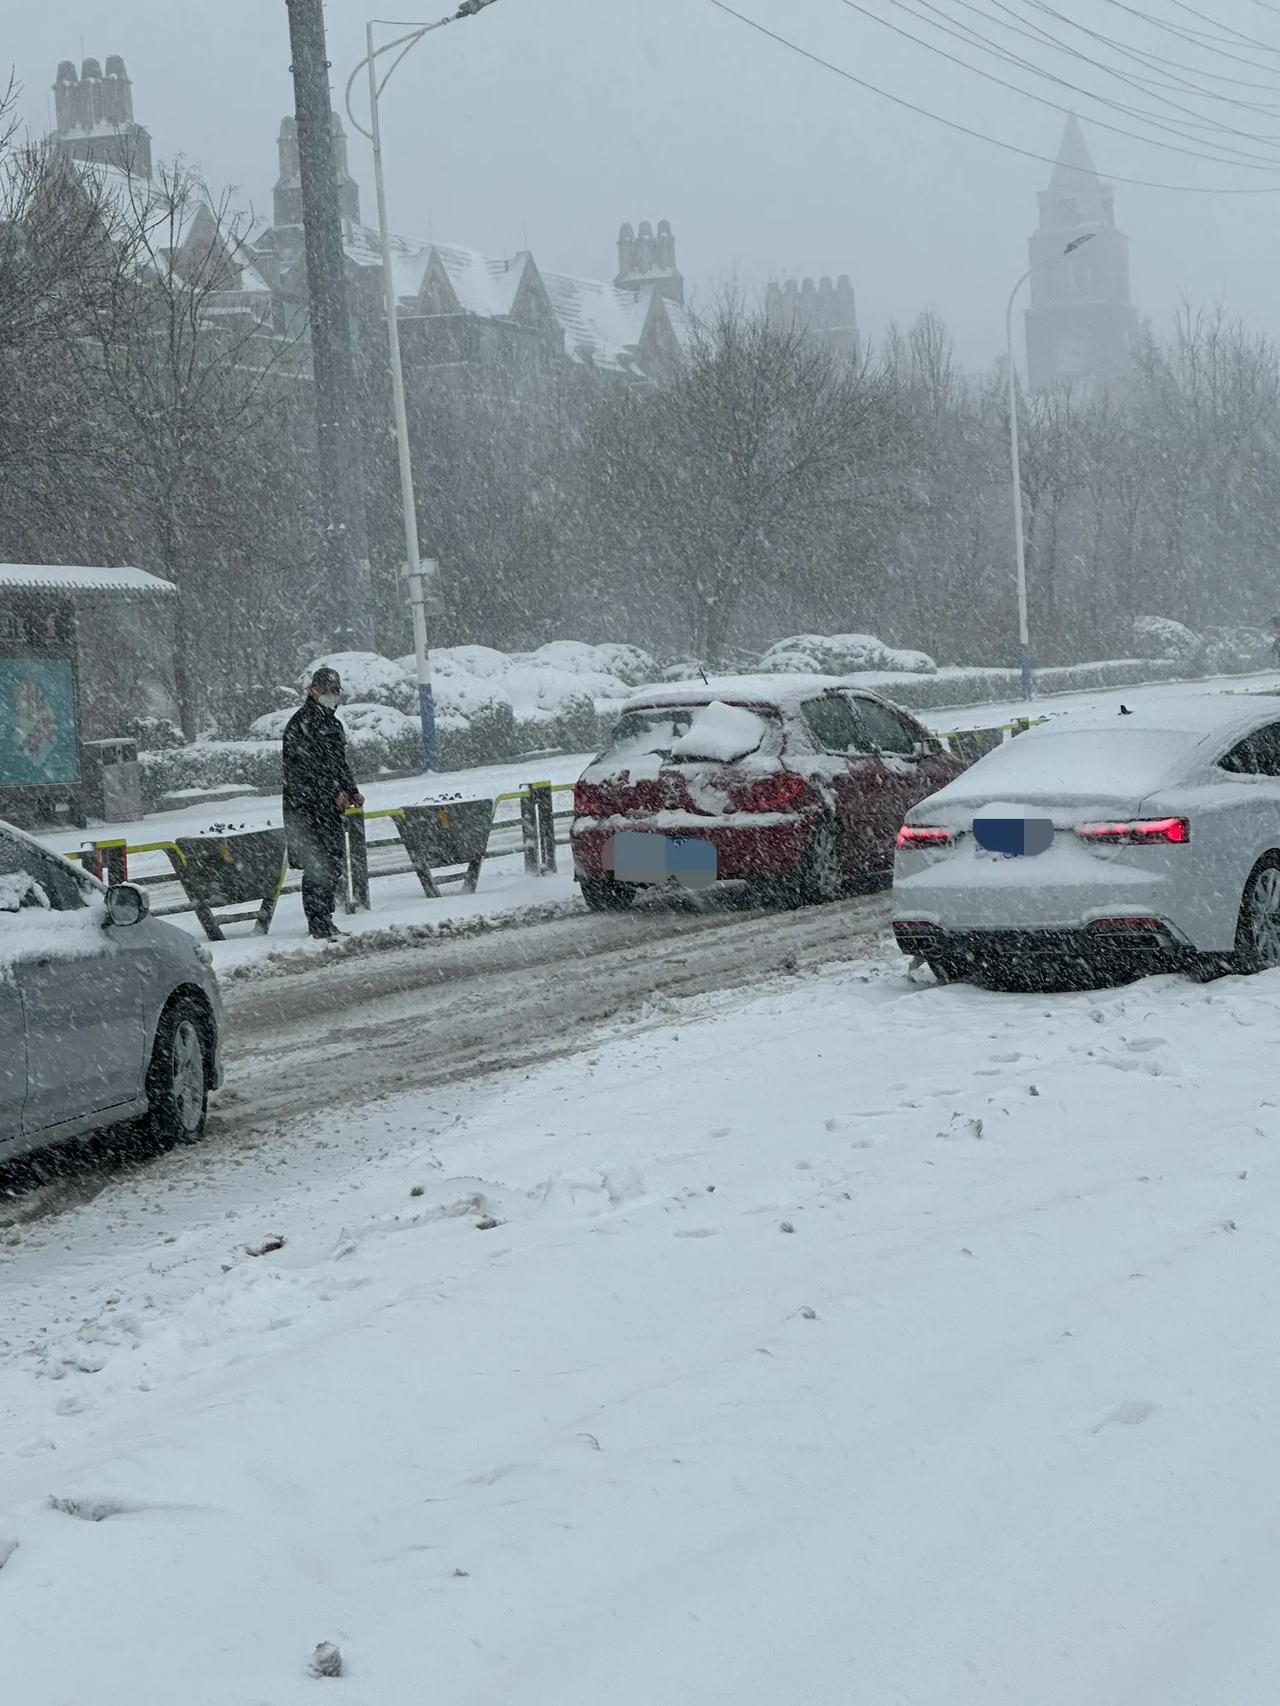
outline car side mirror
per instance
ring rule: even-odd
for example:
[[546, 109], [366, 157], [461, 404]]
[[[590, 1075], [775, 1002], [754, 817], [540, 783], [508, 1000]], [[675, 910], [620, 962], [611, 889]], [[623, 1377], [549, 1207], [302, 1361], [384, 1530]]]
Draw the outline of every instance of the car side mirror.
[[150, 907], [149, 897], [145, 891], [133, 884], [121, 884], [109, 887], [105, 894], [106, 923], [119, 928], [131, 927], [141, 922], [148, 914]]

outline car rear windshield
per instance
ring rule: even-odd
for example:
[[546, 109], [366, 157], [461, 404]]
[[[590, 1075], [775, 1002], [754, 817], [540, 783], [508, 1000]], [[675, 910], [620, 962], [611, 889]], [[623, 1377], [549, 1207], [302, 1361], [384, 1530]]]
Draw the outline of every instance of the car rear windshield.
[[1186, 762], [1196, 743], [1195, 735], [1179, 732], [1132, 728], [1118, 722], [1115, 727], [1033, 732], [1013, 737], [978, 761], [963, 781], [989, 793], [991, 786], [1061, 791], [1065, 795], [1089, 794], [1142, 796], [1167, 781]]
[[782, 728], [779, 713], [769, 708], [705, 704], [647, 708], [626, 713], [616, 726], [599, 761], [624, 765], [654, 754], [665, 762], [733, 762], [757, 753], [776, 758], [781, 752]]

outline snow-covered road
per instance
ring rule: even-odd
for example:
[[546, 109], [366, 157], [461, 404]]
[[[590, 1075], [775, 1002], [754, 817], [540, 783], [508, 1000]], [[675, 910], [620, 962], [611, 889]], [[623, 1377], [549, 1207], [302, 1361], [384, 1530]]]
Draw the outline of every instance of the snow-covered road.
[[793, 1706], [1272, 1706], [1278, 1687], [1275, 1438], [1280, 1422], [1280, 1115], [1270, 1062], [1280, 1019], [1280, 974], [1201, 987], [1169, 977], [1084, 996], [1008, 997], [911, 981], [898, 958], [874, 957], [628, 1016], [565, 1059], [411, 1093], [116, 1176], [89, 1206], [9, 1232], [0, 1252], [6, 1299], [0, 1358], [0, 1609], [6, 1694], [28, 1706], [303, 1706], [321, 1687], [305, 1670], [317, 1642], [337, 1642], [346, 1663], [340, 1697], [367, 1706]]

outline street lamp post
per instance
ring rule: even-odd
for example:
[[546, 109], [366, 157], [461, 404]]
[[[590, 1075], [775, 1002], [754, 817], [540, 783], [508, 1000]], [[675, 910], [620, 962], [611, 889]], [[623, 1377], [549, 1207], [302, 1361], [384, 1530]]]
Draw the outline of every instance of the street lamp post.
[[1016, 577], [1019, 637], [1019, 662], [1024, 700], [1030, 701], [1034, 695], [1034, 668], [1031, 657], [1020, 458], [1020, 446], [1013, 336], [1013, 312], [1017, 296], [1022, 287], [1035, 272], [1072, 253], [1093, 238], [1097, 233], [1088, 232], [1070, 241], [1059, 254], [1048, 257], [1027, 270], [1018, 280], [1009, 296], [1006, 314], [1006, 349], [1011, 467], [1012, 476]]
[[[406, 25], [387, 20], [371, 20], [366, 27], [367, 54], [349, 77], [344, 100], [349, 119], [372, 144], [393, 400], [406, 557], [404, 573], [412, 613], [424, 761], [427, 771], [437, 768], [437, 750], [434, 701], [426, 617], [426, 592], [438, 569], [435, 561], [421, 561], [397, 309], [398, 302], [387, 210], [380, 127], [380, 97], [391, 76], [414, 46], [427, 34], [480, 12], [495, 0], [462, 0], [456, 11], [431, 23]], [[352, 110], [352, 90], [358, 76], [367, 66], [371, 125], [367, 129]], [[375, 48], [374, 31], [379, 25], [405, 28], [405, 33]], [[380, 75], [379, 59], [399, 49], [389, 69]]]

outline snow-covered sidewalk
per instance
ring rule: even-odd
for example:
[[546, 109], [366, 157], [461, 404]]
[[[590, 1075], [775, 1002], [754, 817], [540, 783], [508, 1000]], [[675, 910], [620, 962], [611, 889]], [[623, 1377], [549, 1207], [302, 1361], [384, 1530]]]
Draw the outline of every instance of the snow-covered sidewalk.
[[1015, 998], [911, 982], [896, 958], [645, 1014], [555, 1066], [345, 1113], [230, 1157], [211, 1144], [118, 1179], [86, 1209], [9, 1234], [0, 1394], [0, 1611], [7, 1690], [25, 1706], [295, 1706], [317, 1697], [305, 1667], [317, 1642], [342, 1648], [346, 1698], [370, 1706], [793, 1706], [1273, 1706], [1280, 1658], [1273, 1537], [1280, 1500], [1273, 1445], [1280, 1422], [1280, 1101], [1268, 1067], [1280, 1018], [1280, 975], [1203, 987], [1167, 978], [1097, 995]]

